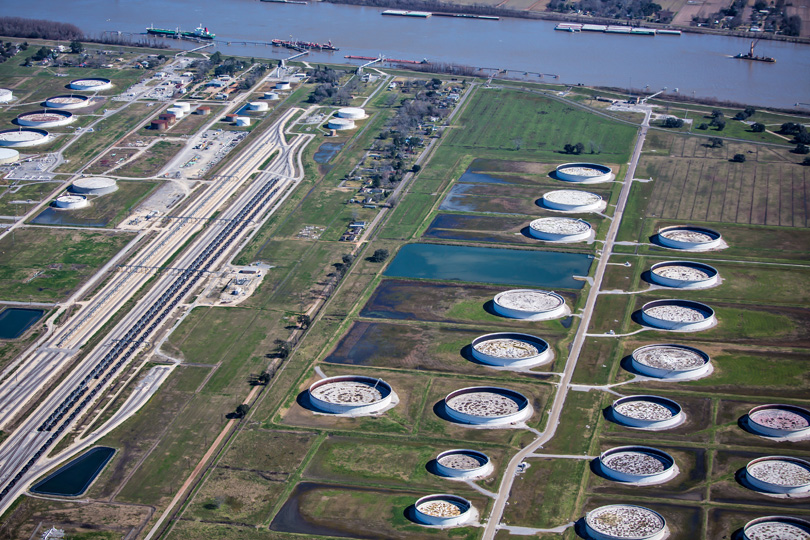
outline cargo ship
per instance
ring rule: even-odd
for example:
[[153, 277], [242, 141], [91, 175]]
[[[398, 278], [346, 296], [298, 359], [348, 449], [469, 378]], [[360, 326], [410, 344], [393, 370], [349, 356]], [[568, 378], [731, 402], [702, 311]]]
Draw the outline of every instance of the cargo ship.
[[274, 39], [270, 42], [274, 46], [280, 46], [295, 50], [302, 50], [300, 49], [309, 50], [338, 51], [339, 49], [332, 44], [331, 41], [327, 41], [327, 43], [323, 44], [315, 42], [311, 42], [291, 40], [285, 40]]
[[198, 40], [213, 40], [216, 36], [208, 31], [208, 28], [203, 27], [201, 25], [193, 31], [180, 31], [179, 28], [174, 30], [155, 28], [151, 26], [146, 29], [147, 34], [163, 37], [172, 38], [180, 38]]
[[754, 53], [754, 48], [757, 42], [752, 40], [750, 47], [749, 53], [740, 53], [734, 56], [733, 58], [753, 61], [757, 61], [770, 63], [774, 63], [775, 59], [771, 57], [763, 56], [756, 56]]

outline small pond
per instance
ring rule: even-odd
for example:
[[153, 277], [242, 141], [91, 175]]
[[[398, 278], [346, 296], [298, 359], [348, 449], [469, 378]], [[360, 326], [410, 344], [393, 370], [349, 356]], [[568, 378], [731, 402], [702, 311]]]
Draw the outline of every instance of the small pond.
[[315, 153], [313, 157], [314, 161], [320, 164], [326, 164], [341, 150], [344, 145], [343, 143], [323, 143]]
[[572, 276], [587, 276], [593, 259], [588, 254], [443, 245], [435, 244], [408, 244], [401, 249], [385, 272], [386, 276], [394, 277], [491, 283], [534, 287], [580, 289], [585, 285], [582, 280], [574, 280]]
[[73, 497], [83, 494], [115, 453], [115, 449], [108, 447], [95, 447], [79, 457], [74, 459], [32, 487], [30, 491], [33, 493]]
[[14, 339], [20, 336], [38, 320], [39, 320], [46, 311], [39, 309], [17, 308], [8, 308], [0, 313], [0, 339]]

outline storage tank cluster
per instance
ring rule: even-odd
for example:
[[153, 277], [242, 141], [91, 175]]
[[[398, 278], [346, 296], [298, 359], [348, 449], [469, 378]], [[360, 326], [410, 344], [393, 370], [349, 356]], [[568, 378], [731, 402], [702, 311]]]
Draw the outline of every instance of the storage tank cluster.
[[325, 378], [314, 383], [309, 387], [308, 394], [311, 405], [321, 412], [352, 416], [364, 416], [378, 414], [393, 406], [395, 394], [391, 386], [382, 379], [357, 375], [348, 375]]
[[114, 192], [118, 189], [117, 183], [114, 179], [105, 177], [86, 177], [74, 181], [68, 190], [73, 193], [98, 196]]
[[90, 98], [86, 96], [76, 95], [59, 95], [47, 99], [44, 103], [45, 106], [49, 108], [64, 110], [69, 110], [83, 108], [90, 104]]
[[444, 400], [445, 412], [449, 418], [458, 423], [470, 425], [494, 427], [504, 427], [523, 422], [532, 416], [533, 409], [528, 399], [518, 392], [508, 389], [496, 387], [483, 386], [463, 388], [449, 393]]
[[551, 362], [554, 356], [549, 344], [543, 339], [527, 334], [511, 332], [500, 332], [480, 336], [474, 339], [471, 344], [471, 354], [477, 360], [486, 365], [511, 369], [528, 369]]
[[15, 122], [19, 125], [33, 127], [56, 127], [71, 124], [75, 119], [74, 115], [68, 111], [58, 110], [42, 110], [23, 113], [16, 117]]
[[70, 82], [69, 87], [74, 90], [83, 91], [90, 91], [97, 92], [107, 90], [113, 87], [111, 80], [104, 78], [86, 78], [82, 79], [77, 79]]
[[509, 318], [537, 321], [555, 319], [568, 315], [570, 311], [563, 297], [554, 292], [541, 290], [527, 289], [514, 289], [499, 293], [494, 298], [493, 306], [495, 311], [502, 316]]
[[51, 138], [49, 132], [43, 129], [26, 127], [28, 128], [23, 128], [4, 130], [0, 131], [0, 147], [11, 147], [16, 148], [38, 146], [50, 142]]

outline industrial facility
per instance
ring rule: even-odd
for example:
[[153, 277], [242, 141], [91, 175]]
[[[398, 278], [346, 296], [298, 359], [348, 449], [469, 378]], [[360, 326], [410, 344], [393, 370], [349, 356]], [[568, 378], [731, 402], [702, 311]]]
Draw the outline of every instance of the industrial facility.
[[719, 249], [726, 247], [721, 235], [719, 232], [704, 227], [684, 226], [673, 226], [660, 229], [657, 236], [658, 243], [663, 246], [674, 249], [689, 251], [705, 251]]
[[798, 406], [783, 404], [767, 404], [752, 408], [747, 414], [745, 419], [748, 429], [759, 435], [775, 439], [798, 440], [810, 438], [810, 410]]
[[641, 308], [641, 318], [645, 325], [664, 330], [689, 332], [703, 330], [713, 327], [717, 322], [715, 317], [714, 310], [705, 304], [689, 300], [671, 299], [650, 301]]
[[86, 96], [76, 95], [59, 95], [47, 99], [44, 103], [45, 106], [49, 108], [65, 110], [77, 109], [85, 107], [90, 104], [90, 98]]
[[311, 385], [308, 392], [311, 405], [321, 412], [340, 415], [361, 416], [379, 414], [390, 408], [395, 404], [394, 399], [395, 394], [391, 386], [381, 379], [363, 376], [348, 375], [332, 377], [320, 380]]
[[529, 231], [532, 237], [549, 242], [567, 243], [588, 240], [592, 234], [592, 228], [590, 224], [584, 220], [564, 217], [547, 217], [537, 219], [531, 222], [529, 227]]
[[84, 79], [77, 79], [70, 82], [69, 87], [74, 90], [83, 91], [90, 91], [95, 92], [104, 91], [112, 88], [113, 86], [110, 79], [102, 78], [86, 78]]
[[660, 450], [644, 446], [623, 446], [609, 449], [601, 453], [597, 461], [600, 473], [607, 478], [619, 482], [637, 485], [651, 485], [667, 482], [677, 475], [679, 471], [672, 456]]
[[633, 505], [616, 504], [600, 507], [587, 513], [585, 517], [585, 527], [588, 538], [595, 540], [661, 540], [669, 534], [665, 519], [658, 513], [647, 508]]
[[414, 518], [417, 523], [444, 528], [465, 525], [474, 519], [473, 505], [470, 501], [462, 497], [449, 494], [433, 494], [418, 499], [414, 505]]
[[658, 396], [646, 395], [625, 396], [614, 401], [611, 407], [612, 420], [623, 426], [647, 430], [655, 430], [668, 429], [682, 423], [685, 419], [681, 406], [672, 400]]
[[466, 449], [456, 449], [443, 452], [438, 455], [436, 459], [436, 472], [441, 476], [453, 479], [464, 479], [462, 480], [484, 478], [492, 473], [494, 468], [488, 456], [482, 452]]
[[494, 310], [499, 314], [507, 318], [522, 319], [536, 321], [559, 318], [568, 315], [570, 311], [563, 297], [556, 293], [549, 291], [526, 289], [514, 289], [499, 293], [494, 298]]
[[73, 193], [99, 196], [114, 192], [118, 189], [116, 181], [112, 178], [100, 177], [86, 177], [75, 180], [68, 190]]
[[720, 281], [718, 270], [707, 264], [688, 261], [666, 261], [652, 265], [650, 272], [650, 281], [658, 285], [674, 288], [689, 289], [700, 289], [709, 288], [718, 285]]
[[613, 181], [615, 176], [612, 172], [611, 168], [604, 165], [592, 163], [567, 163], [558, 166], [555, 171], [556, 178], [568, 182], [588, 184], [600, 183]]
[[527, 334], [508, 332], [500, 332], [479, 336], [473, 340], [471, 346], [471, 354], [475, 359], [484, 364], [491, 366], [513, 369], [528, 369], [551, 362], [554, 356], [552, 351], [547, 342], [540, 338]]
[[599, 195], [585, 191], [573, 190], [558, 190], [545, 193], [541, 199], [537, 201], [538, 206], [545, 208], [561, 212], [601, 212], [606, 208], [607, 204]]
[[20, 128], [16, 129], [4, 130], [0, 131], [0, 147], [13, 147], [17, 148], [41, 145], [51, 141], [51, 137], [47, 130], [35, 128]]
[[782, 495], [797, 495], [810, 493], [810, 462], [798, 458], [786, 456], [767, 456], [750, 461], [745, 468], [745, 480], [755, 490], [771, 494]]
[[45, 127], [54, 127], [67, 125], [73, 122], [75, 118], [72, 113], [61, 110], [42, 110], [24, 113], [17, 116], [15, 123], [22, 126]]
[[446, 414], [455, 422], [471, 425], [494, 427], [501, 427], [523, 422], [532, 416], [534, 411], [528, 399], [518, 392], [503, 388], [483, 386], [464, 388], [454, 391], [447, 395], [444, 401]]
[[631, 355], [632, 368], [642, 375], [668, 380], [693, 380], [708, 376], [712, 371], [709, 355], [698, 349], [688, 346], [672, 344], [658, 344], [645, 346], [635, 349]]

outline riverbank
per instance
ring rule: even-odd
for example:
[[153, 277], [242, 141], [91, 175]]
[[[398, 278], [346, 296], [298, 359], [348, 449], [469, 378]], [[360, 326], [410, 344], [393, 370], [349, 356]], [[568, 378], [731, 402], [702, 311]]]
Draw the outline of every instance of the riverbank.
[[797, 36], [788, 36], [769, 33], [754, 33], [743, 31], [733, 31], [703, 27], [663, 24], [639, 20], [616, 19], [549, 12], [542, 12], [512, 9], [478, 4], [472, 5], [458, 4], [436, 0], [320, 0], [326, 3], [406, 10], [452, 13], [553, 21], [558, 22], [571, 22], [587, 24], [620, 24], [658, 29], [677, 30], [688, 33], [736, 37], [777, 41], [791, 43], [810, 44], [810, 38]]

